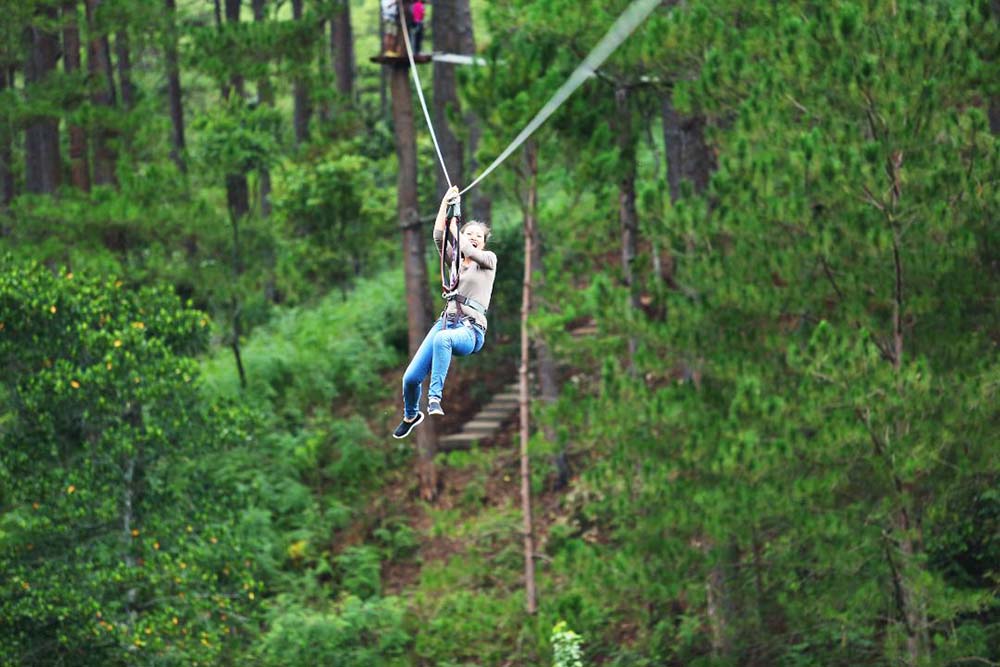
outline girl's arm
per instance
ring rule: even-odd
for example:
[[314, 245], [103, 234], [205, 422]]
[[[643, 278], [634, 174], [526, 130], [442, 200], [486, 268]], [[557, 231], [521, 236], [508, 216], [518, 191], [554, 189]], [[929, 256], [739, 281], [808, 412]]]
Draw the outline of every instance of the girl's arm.
[[441, 202], [435, 223], [434, 230], [436, 237], [438, 232], [443, 232], [445, 228], [448, 203], [452, 199], [458, 197], [459, 190], [458, 186], [452, 186], [445, 194]]
[[459, 190], [457, 186], [452, 186], [446, 193], [441, 202], [433, 230], [432, 236], [439, 253], [440, 253], [443, 242], [446, 224], [447, 224], [447, 214], [448, 204], [450, 200], [458, 196]]
[[496, 255], [493, 251], [479, 249], [473, 246], [464, 235], [460, 237], [459, 246], [462, 255], [471, 259], [478, 264], [484, 269], [495, 270], [497, 261]]

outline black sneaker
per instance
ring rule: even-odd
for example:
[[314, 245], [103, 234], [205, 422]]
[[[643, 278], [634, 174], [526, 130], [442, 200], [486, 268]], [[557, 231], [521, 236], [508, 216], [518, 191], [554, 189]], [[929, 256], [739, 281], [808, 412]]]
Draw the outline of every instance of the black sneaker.
[[393, 433], [393, 437], [397, 439], [402, 439], [409, 435], [413, 428], [422, 422], [424, 418], [424, 414], [418, 411], [416, 418], [412, 421], [402, 420]]
[[443, 415], [445, 414], [441, 406], [440, 399], [438, 398], [428, 398], [428, 415]]

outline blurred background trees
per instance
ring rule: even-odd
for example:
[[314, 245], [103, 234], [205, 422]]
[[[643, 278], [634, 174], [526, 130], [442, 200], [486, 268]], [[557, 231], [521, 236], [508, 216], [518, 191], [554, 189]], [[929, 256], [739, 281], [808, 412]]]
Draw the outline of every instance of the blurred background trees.
[[[444, 494], [432, 504], [418, 499], [411, 450], [385, 437], [397, 414], [399, 372], [407, 355], [405, 283], [396, 194], [398, 163], [383, 67], [367, 60], [380, 46], [375, 0], [29, 0], [4, 3], [0, 27], [0, 397], [0, 665], [214, 664], [482, 665], [567, 663], [630, 665], [962, 665], [1000, 662], [997, 586], [998, 279], [997, 6], [988, 0], [799, 2], [667, 0], [537, 134], [537, 230], [531, 335], [536, 358], [532, 484], [537, 503], [538, 613], [525, 617], [518, 507], [507, 491], [512, 452], [497, 446], [438, 455]], [[420, 70], [454, 180], [469, 181], [504, 148], [630, 3], [544, 0], [447, 1], [429, 5], [434, 49], [485, 58], [479, 68], [437, 62]], [[522, 274], [521, 237], [532, 175], [517, 154], [470, 195], [466, 209], [492, 223], [500, 267], [486, 351], [460, 363], [451, 385], [474, 403], [513, 378]], [[418, 218], [435, 212], [442, 178], [423, 122], [415, 118]]]

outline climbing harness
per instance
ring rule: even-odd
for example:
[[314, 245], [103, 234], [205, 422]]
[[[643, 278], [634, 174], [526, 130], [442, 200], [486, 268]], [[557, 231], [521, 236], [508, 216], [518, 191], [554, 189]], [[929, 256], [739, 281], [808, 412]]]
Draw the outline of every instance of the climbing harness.
[[485, 316], [487, 313], [487, 308], [482, 304], [476, 300], [456, 292], [442, 294], [444, 298], [449, 301], [454, 300], [461, 306], [466, 306], [480, 313]]
[[[630, 6], [623, 12], [596, 46], [536, 115], [501, 154], [471, 183], [458, 194], [463, 194], [473, 188], [488, 175], [528, 138], [584, 81], [593, 76], [597, 69], [634, 31], [656, 7], [662, 4], [662, 0], [634, 0]], [[452, 186], [433, 127], [422, 92], [422, 88], [406, 30], [402, 30], [411, 71], [424, 114], [437, 154], [442, 169], [449, 187]]]
[[440, 251], [440, 271], [442, 291], [442, 297], [447, 301], [456, 301], [456, 311], [453, 315], [442, 311], [442, 316], [446, 316], [449, 321], [463, 321], [467, 319], [473, 319], [463, 312], [464, 305], [486, 316], [487, 309], [479, 302], [458, 292], [458, 288], [460, 280], [461, 264], [459, 230], [461, 223], [461, 201], [457, 199], [447, 205], [446, 214], [446, 223]]

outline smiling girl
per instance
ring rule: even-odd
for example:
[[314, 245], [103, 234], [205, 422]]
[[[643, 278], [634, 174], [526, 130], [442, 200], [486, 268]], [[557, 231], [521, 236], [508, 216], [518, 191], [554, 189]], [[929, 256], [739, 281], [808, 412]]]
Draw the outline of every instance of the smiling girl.
[[[403, 376], [403, 391], [404, 413], [402, 421], [393, 433], [394, 438], [405, 438], [424, 418], [424, 414], [418, 409], [422, 382], [429, 372], [431, 377], [428, 392], [428, 415], [444, 415], [441, 405], [444, 384], [453, 355], [464, 356], [477, 352], [483, 347], [487, 325], [486, 312], [489, 306], [496, 274], [497, 256], [486, 248], [490, 229], [482, 222], [470, 221], [461, 228], [459, 235], [460, 268], [458, 288], [448, 295], [448, 304], [441, 316], [433, 325], [417, 351]], [[433, 231], [433, 239], [440, 253], [444, 239], [448, 204], [458, 198], [458, 186], [452, 186], [442, 200]]]

